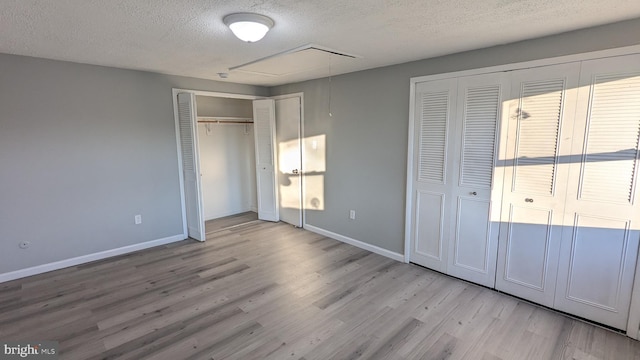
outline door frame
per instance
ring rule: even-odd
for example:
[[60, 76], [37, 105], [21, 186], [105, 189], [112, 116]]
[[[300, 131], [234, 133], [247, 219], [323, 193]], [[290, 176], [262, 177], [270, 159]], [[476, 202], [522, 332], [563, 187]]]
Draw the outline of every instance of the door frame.
[[[411, 241], [414, 225], [412, 217], [413, 199], [413, 181], [415, 174], [413, 159], [415, 155], [415, 141], [414, 143], [416, 87], [418, 83], [430, 81], [493, 73], [502, 72], [581, 61], [636, 54], [640, 54], [640, 44], [623, 47], [582, 53], [534, 60], [487, 67], [415, 77], [410, 77], [409, 92], [409, 111], [407, 153], [407, 163], [405, 203], [404, 252], [404, 262], [409, 264], [411, 255]], [[628, 337], [640, 340], [640, 259], [636, 264], [634, 284], [632, 291], [630, 310], [626, 333]], [[496, 179], [503, 177], [503, 172], [498, 169], [494, 175]], [[499, 154], [503, 150], [499, 148], [495, 154]], [[499, 207], [503, 204], [495, 204]]]
[[[180, 195], [183, 231], [182, 236], [186, 239], [188, 235], [186, 208], [185, 185], [184, 176], [182, 172], [183, 162], [181, 148], [180, 132], [178, 110], [178, 102], [177, 98], [179, 93], [191, 93], [197, 96], [205, 96], [216, 97], [251, 100], [263, 99], [267, 97], [261, 96], [240, 94], [206, 91], [177, 88], [172, 88], [173, 107], [174, 115], [175, 135], [177, 150]], [[198, 133], [197, 121], [194, 125], [196, 137]], [[195, 118], [197, 119], [197, 108], [196, 110]], [[198, 156], [198, 161], [200, 161]]]
[[[293, 93], [272, 96], [268, 98], [275, 100], [279, 100], [291, 98], [296, 98], [296, 97], [300, 99], [300, 134], [299, 134], [301, 158], [300, 171], [301, 203], [301, 222], [302, 228], [307, 228], [306, 219], [306, 210], [304, 205], [306, 196], [305, 177], [304, 165], [305, 159], [305, 148], [303, 143], [305, 138], [304, 123], [304, 92], [297, 92]], [[277, 123], [277, 117], [276, 120]]]

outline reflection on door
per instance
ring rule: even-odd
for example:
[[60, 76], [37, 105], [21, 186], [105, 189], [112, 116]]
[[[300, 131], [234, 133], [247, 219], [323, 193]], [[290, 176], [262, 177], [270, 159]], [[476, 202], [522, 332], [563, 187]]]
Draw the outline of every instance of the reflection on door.
[[569, 162], [569, 178], [565, 208], [565, 218], [554, 307], [587, 318], [621, 329], [626, 329], [638, 249], [640, 218], [638, 208], [637, 175], [640, 126], [640, 56], [627, 56], [611, 59], [583, 62], [578, 93], [578, 111], [575, 118], [572, 152], [573, 156]]
[[563, 135], [571, 130], [571, 115], [575, 108], [575, 89], [578, 79], [578, 68], [573, 64], [517, 71], [512, 74], [512, 92], [508, 118], [503, 121], [503, 132], [506, 136], [506, 150], [498, 163], [504, 168], [503, 198], [496, 288], [550, 307], [553, 303], [563, 220], [564, 192], [567, 181], [567, 165], [557, 161], [558, 157], [566, 154], [569, 150], [561, 141]]
[[292, 97], [275, 101], [276, 111], [276, 136], [278, 156], [278, 190], [279, 196], [278, 203], [280, 215], [280, 220], [298, 227], [302, 227], [302, 193], [301, 178], [302, 166], [301, 143], [301, 97]]

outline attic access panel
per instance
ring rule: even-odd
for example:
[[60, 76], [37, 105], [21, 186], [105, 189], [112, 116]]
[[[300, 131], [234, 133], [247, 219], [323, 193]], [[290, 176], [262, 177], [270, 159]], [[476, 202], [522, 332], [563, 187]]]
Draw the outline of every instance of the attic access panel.
[[238, 71], [253, 74], [272, 77], [276, 77], [312, 71], [318, 69], [331, 67], [329, 66], [338, 59], [356, 59], [358, 56], [341, 52], [316, 45], [310, 44], [304, 46], [273, 55], [230, 68], [229, 71]]

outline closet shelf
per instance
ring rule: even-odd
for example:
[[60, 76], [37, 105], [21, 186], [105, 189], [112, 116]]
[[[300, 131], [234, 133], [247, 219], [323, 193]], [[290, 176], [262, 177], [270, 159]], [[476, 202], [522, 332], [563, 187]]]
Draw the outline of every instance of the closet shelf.
[[200, 115], [197, 119], [197, 123], [204, 123], [227, 124], [249, 124], [253, 123], [253, 118], [241, 117], [201, 117]]

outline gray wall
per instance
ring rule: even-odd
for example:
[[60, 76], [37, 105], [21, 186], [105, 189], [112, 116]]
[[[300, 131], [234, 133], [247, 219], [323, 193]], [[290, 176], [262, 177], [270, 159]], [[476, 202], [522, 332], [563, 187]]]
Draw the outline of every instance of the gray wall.
[[[172, 87], [258, 95], [266, 95], [266, 88], [56, 61], [0, 54], [0, 274], [37, 265], [181, 234], [182, 224], [175, 131], [171, 93]], [[24, 251], [17, 244], [24, 240], [31, 241], [31, 247]], [[142, 214], [142, 225], [134, 225], [134, 214]]]
[[[628, 21], [542, 38], [489, 48], [333, 77], [329, 83], [328, 78], [270, 88], [271, 95], [304, 92], [305, 106], [305, 137], [326, 134], [326, 171], [324, 175], [324, 210], [307, 210], [306, 223], [399, 253], [403, 253], [405, 204], [406, 164], [409, 106], [409, 82], [411, 77], [471, 69], [640, 44], [640, 19]], [[357, 220], [348, 220], [349, 208], [357, 211]]]
[[197, 96], [196, 99], [198, 116], [216, 117], [240, 117], [253, 118], [253, 101], [245, 99], [228, 98], [208, 96]]
[[[326, 170], [323, 174], [324, 188], [324, 210], [307, 210], [307, 223], [396, 252], [403, 252], [403, 236], [407, 133], [410, 77], [482, 67], [638, 44], [639, 19], [555, 36], [334, 77], [331, 82], [323, 79], [276, 87], [272, 89], [150, 73], [0, 54], [0, 274], [37, 265], [180, 234], [182, 230], [177, 160], [171, 92], [171, 87], [259, 95], [273, 95], [303, 91], [305, 95], [305, 136], [326, 135]], [[29, 250], [18, 249], [18, 243], [24, 240], [33, 242]], [[133, 225], [134, 214], [143, 214], [143, 225]], [[348, 220], [348, 209], [357, 210], [357, 220]]]

